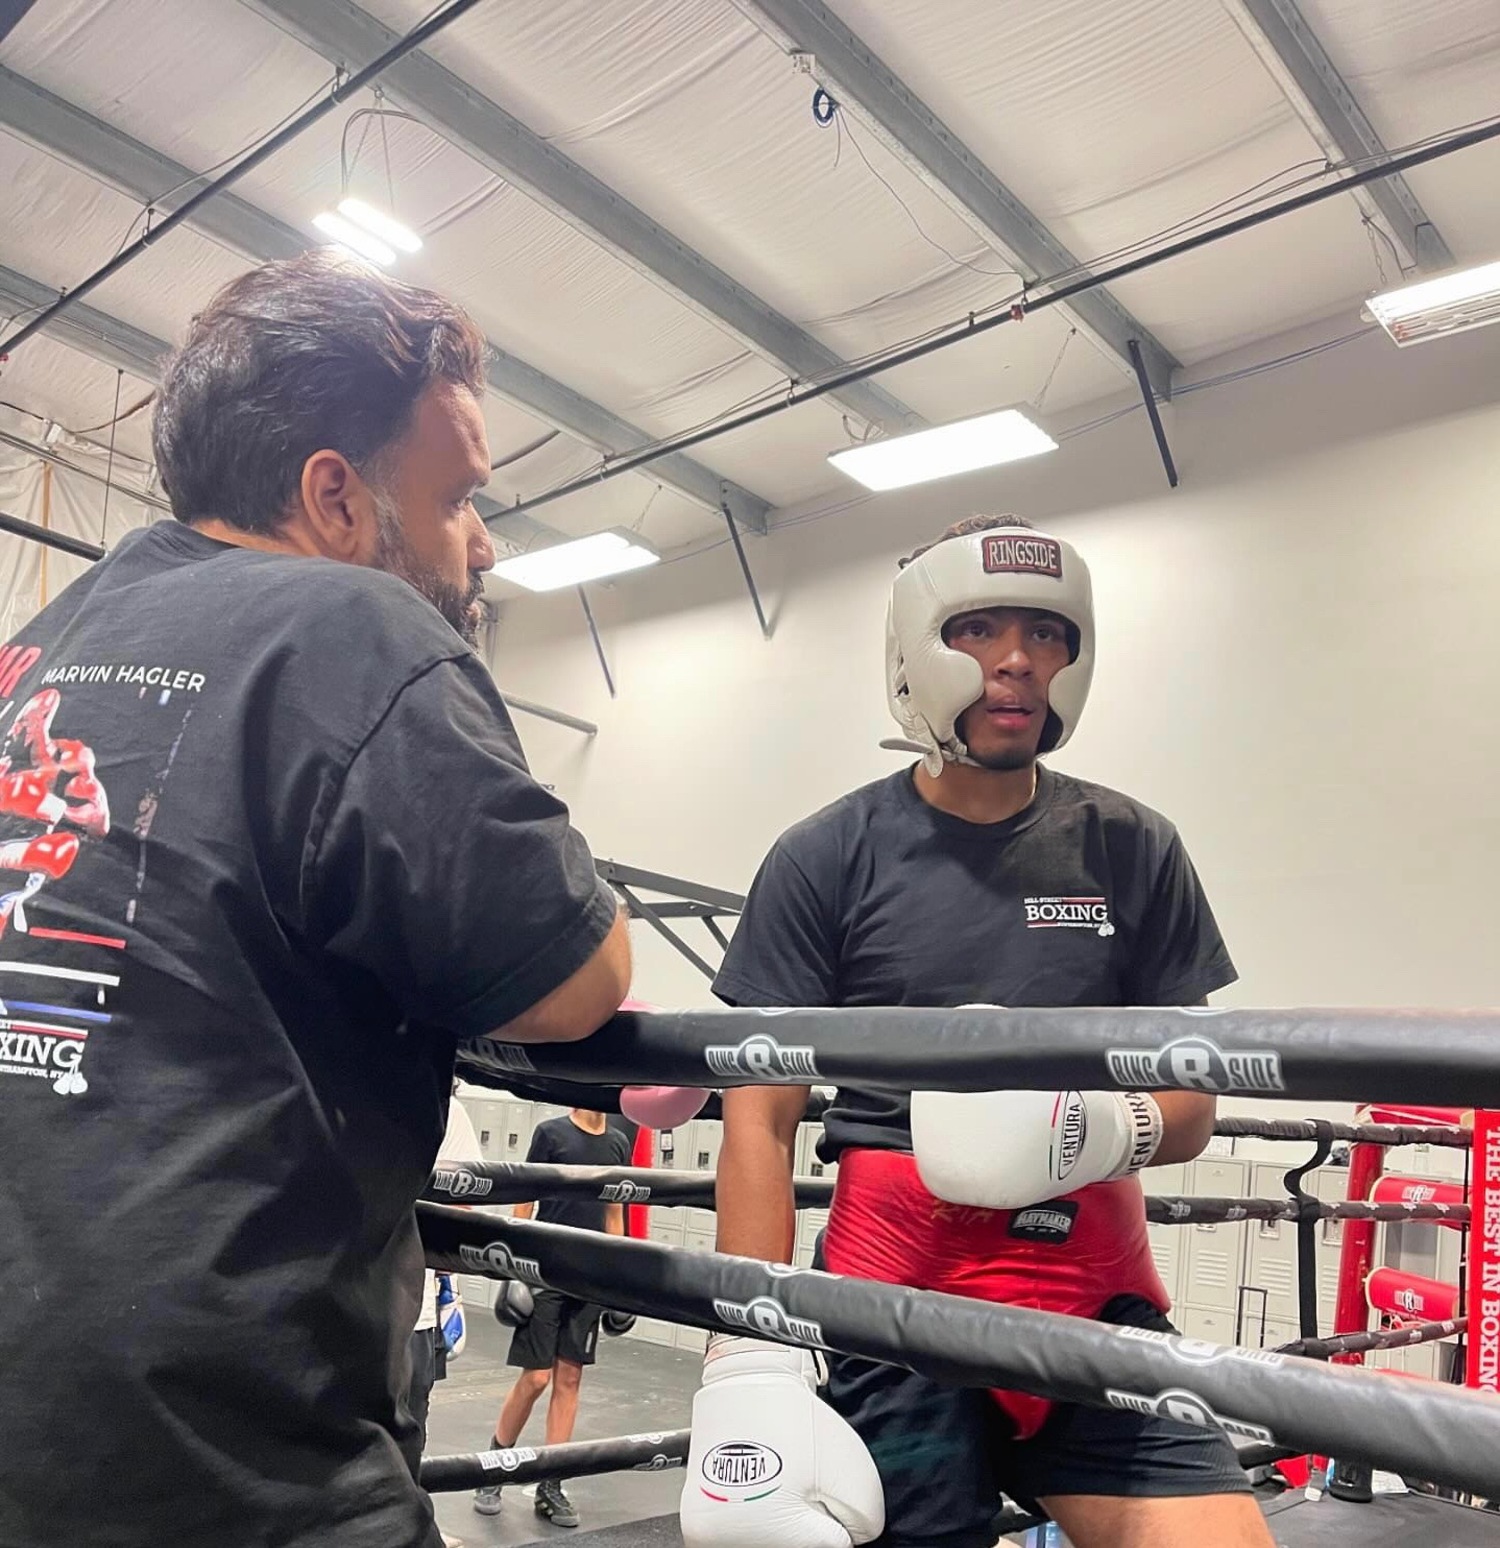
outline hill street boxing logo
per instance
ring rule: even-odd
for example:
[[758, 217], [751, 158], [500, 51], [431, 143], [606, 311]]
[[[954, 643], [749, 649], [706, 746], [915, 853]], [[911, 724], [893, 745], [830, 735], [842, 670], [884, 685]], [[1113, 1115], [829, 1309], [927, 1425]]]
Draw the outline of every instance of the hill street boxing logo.
[[815, 1060], [815, 1050], [809, 1046], [783, 1046], [770, 1034], [759, 1033], [748, 1036], [736, 1045], [710, 1045], [703, 1052], [709, 1072], [720, 1077], [749, 1076], [767, 1082], [818, 1080], [820, 1076]]
[[599, 1192], [599, 1201], [625, 1204], [644, 1203], [651, 1198], [651, 1187], [625, 1180], [604, 1185]]
[[[784, 1469], [781, 1456], [768, 1446], [754, 1442], [730, 1442], [718, 1445], [706, 1453], [701, 1464], [702, 1478], [716, 1489], [733, 1491], [742, 1503], [766, 1497], [780, 1487], [775, 1482]], [[704, 1494], [717, 1501], [727, 1502], [729, 1496], [700, 1485]]]
[[536, 1260], [516, 1256], [506, 1243], [494, 1242], [482, 1248], [464, 1244], [459, 1246], [458, 1255], [464, 1266], [485, 1276], [517, 1280], [534, 1287], [544, 1288], [540, 1265]]
[[795, 1317], [770, 1296], [757, 1296], [745, 1304], [717, 1298], [713, 1302], [714, 1313], [721, 1321], [779, 1342], [821, 1349], [827, 1348], [820, 1323], [809, 1319]]
[[1109, 1049], [1105, 1055], [1111, 1079], [1124, 1089], [1166, 1086], [1220, 1094], [1261, 1094], [1285, 1091], [1279, 1054], [1268, 1051], [1226, 1051], [1202, 1035], [1177, 1038], [1158, 1049]]
[[1115, 927], [1109, 917], [1107, 900], [1102, 896], [1036, 896], [1023, 899], [1024, 916], [1027, 929], [1086, 929], [1108, 939], [1115, 934]]
[[444, 1192], [455, 1198], [472, 1196], [481, 1197], [488, 1195], [493, 1189], [493, 1180], [463, 1168], [439, 1169], [434, 1173], [430, 1185], [433, 1192]]
[[1185, 1389], [1176, 1388], [1166, 1390], [1154, 1396], [1107, 1388], [1103, 1396], [1111, 1407], [1207, 1429], [1220, 1429], [1230, 1436], [1269, 1444], [1275, 1442], [1272, 1432], [1263, 1426], [1217, 1415], [1203, 1399]]
[[1023, 532], [1009, 531], [986, 536], [982, 548], [982, 562], [985, 573], [1031, 573], [1058, 579], [1063, 578], [1061, 545], [1053, 539]]

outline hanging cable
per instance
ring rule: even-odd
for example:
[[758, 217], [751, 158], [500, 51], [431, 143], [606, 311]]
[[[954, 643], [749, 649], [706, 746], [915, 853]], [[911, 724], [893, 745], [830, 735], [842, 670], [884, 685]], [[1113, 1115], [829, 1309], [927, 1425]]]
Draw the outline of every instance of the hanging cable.
[[113, 416], [109, 422], [110, 434], [106, 469], [100, 539], [101, 547], [105, 546], [110, 497], [113, 488], [112, 481], [116, 438], [121, 417], [119, 407], [124, 375], [123, 369], [117, 369], [117, 376]]
[[970, 313], [964, 319], [930, 331], [918, 341], [893, 346], [860, 364], [846, 363], [799, 383], [791, 382], [759, 406], [723, 416], [705, 428], [671, 435], [625, 454], [604, 459], [597, 472], [563, 483], [506, 509], [506, 514], [522, 513], [646, 465], [670, 453], [681, 452], [832, 392], [977, 336], [1212, 243], [1343, 194], [1365, 184], [1500, 137], [1500, 118], [1493, 118], [1470, 130], [1430, 139], [1413, 151], [1381, 158], [1353, 174], [1188, 236], [1098, 272], [1078, 266], [1065, 272], [1081, 272], [1081, 277], [1061, 285], [1049, 277], [1003, 301]]

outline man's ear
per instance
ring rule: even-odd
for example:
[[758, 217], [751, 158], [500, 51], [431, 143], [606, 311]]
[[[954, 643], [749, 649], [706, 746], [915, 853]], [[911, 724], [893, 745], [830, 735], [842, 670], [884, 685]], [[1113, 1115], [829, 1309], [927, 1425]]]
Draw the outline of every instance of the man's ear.
[[373, 491], [344, 455], [328, 448], [313, 453], [304, 463], [292, 519], [303, 525], [318, 554], [341, 562], [367, 564], [375, 546], [378, 523]]

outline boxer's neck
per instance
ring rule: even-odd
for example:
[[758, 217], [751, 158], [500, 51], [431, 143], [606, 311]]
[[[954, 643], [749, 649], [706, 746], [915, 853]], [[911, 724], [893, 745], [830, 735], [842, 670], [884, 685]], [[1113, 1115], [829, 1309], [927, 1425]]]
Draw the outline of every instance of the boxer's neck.
[[1035, 795], [1037, 786], [1037, 767], [1035, 763], [1013, 770], [990, 770], [965, 764], [945, 763], [941, 775], [934, 777], [921, 766], [915, 772], [915, 786], [922, 799], [935, 808], [977, 825], [996, 824], [1015, 816], [1029, 806]]

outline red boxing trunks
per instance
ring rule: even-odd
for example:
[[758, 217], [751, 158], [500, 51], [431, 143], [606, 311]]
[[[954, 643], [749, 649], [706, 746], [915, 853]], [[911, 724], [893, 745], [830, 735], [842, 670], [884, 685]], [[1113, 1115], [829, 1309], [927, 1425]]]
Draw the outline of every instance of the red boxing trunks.
[[[1138, 1178], [1095, 1184], [1045, 1203], [1007, 1212], [945, 1203], [923, 1187], [914, 1158], [908, 1153], [855, 1149], [843, 1153], [822, 1255], [828, 1271], [836, 1274], [1093, 1319], [1117, 1296], [1138, 1294], [1165, 1313], [1171, 1305], [1150, 1253], [1142, 1193]], [[1033, 1436], [1048, 1416], [1051, 1400], [997, 1389], [992, 1396], [1016, 1424], [1018, 1440]]]

